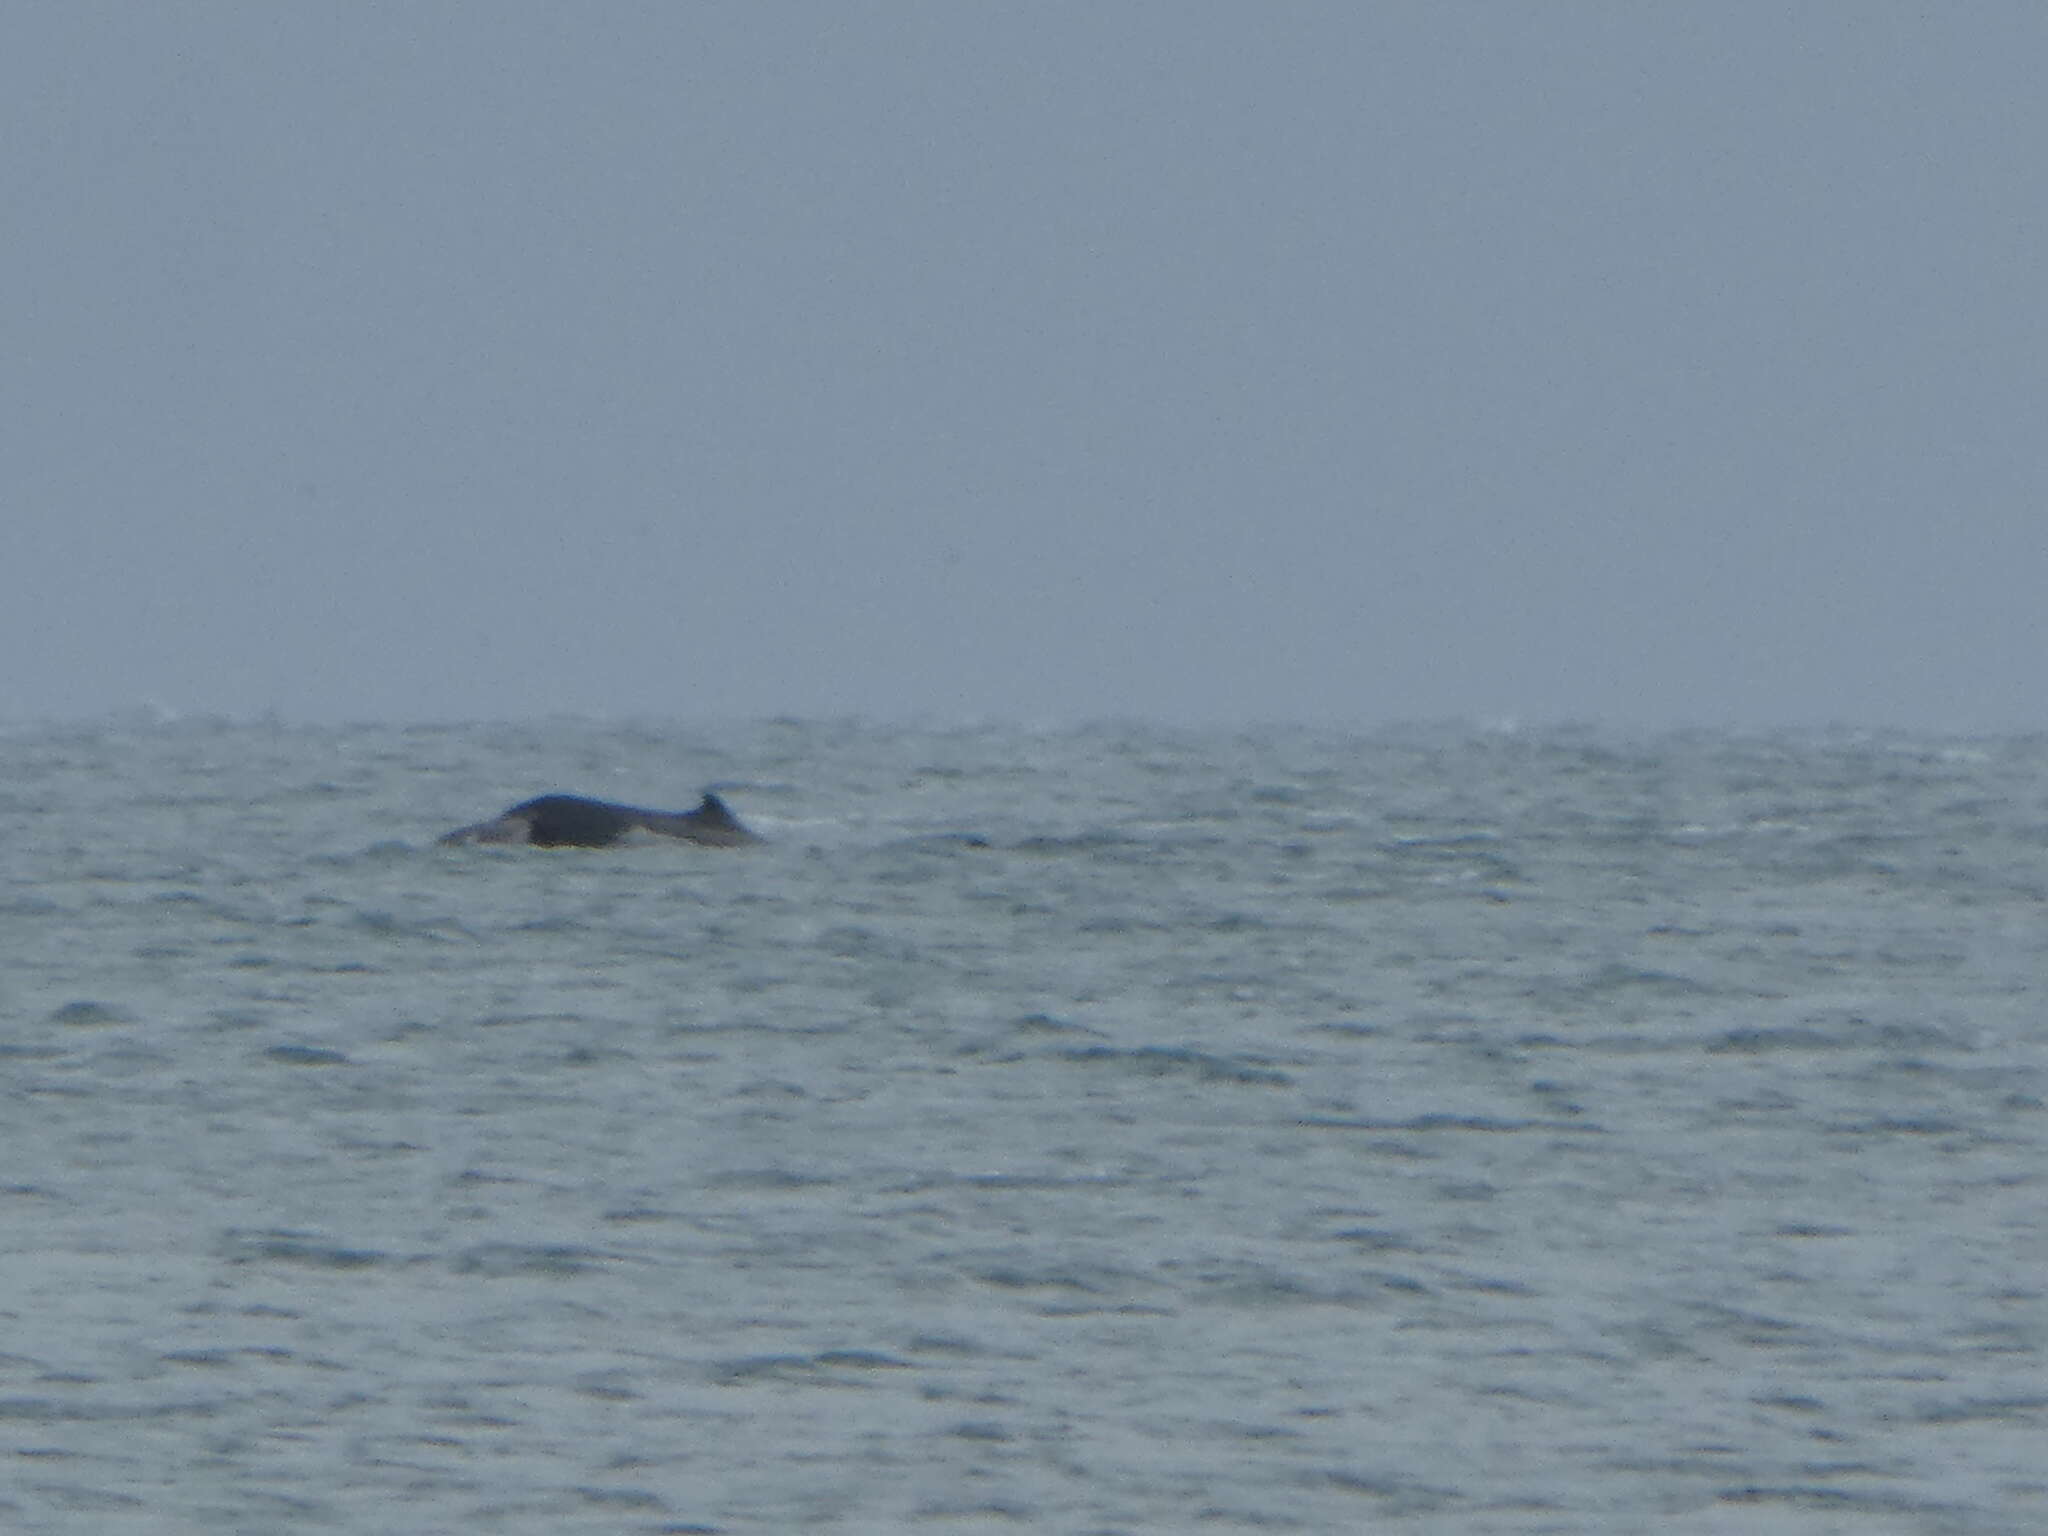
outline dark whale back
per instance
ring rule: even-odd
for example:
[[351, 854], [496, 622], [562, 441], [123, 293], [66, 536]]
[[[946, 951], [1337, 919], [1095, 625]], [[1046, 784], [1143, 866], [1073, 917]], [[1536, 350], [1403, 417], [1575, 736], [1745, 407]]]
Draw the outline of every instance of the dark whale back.
[[524, 817], [528, 823], [527, 843], [537, 846], [549, 847], [568, 846], [599, 847], [614, 843], [635, 824], [626, 807], [565, 794], [547, 794], [522, 803], [506, 813], [507, 817]]
[[455, 830], [440, 838], [441, 843], [509, 843], [548, 847], [605, 847], [616, 843], [637, 831], [713, 846], [734, 846], [759, 841], [715, 794], [706, 793], [698, 807], [685, 813], [643, 809], [564, 793], [550, 793], [519, 803], [495, 819]]

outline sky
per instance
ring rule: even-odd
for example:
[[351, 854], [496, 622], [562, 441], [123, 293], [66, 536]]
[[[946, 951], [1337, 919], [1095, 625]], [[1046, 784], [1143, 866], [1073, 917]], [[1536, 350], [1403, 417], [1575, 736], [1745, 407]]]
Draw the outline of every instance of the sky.
[[1648, 0], [1028, 0], [411, 0], [401, 5], [11, 0], [0, 64], [0, 648], [0, 720], [83, 719], [136, 711], [325, 723], [550, 718], [1373, 724], [1421, 720], [2038, 730], [2048, 595], [2048, 7], [2037, 0]]

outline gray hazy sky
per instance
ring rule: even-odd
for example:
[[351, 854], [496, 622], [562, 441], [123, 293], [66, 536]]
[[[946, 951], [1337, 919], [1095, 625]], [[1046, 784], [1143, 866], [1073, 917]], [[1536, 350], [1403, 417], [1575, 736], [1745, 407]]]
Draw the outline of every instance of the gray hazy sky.
[[1504, 3], [1216, 0], [324, 4], [12, 0], [0, 56], [0, 645], [0, 717], [80, 716], [143, 707], [303, 720], [636, 716], [1376, 721], [1449, 718], [2038, 727], [2048, 591], [2048, 4], [1843, 0]]

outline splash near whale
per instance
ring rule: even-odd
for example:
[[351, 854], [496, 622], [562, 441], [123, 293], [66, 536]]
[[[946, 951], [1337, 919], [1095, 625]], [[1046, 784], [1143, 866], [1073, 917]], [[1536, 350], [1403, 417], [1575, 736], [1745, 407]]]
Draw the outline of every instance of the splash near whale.
[[682, 813], [651, 810], [561, 793], [548, 794], [516, 804], [495, 818], [451, 831], [437, 840], [441, 844], [500, 844], [545, 847], [605, 847], [663, 838], [710, 846], [729, 847], [757, 843], [760, 839], [743, 825], [717, 795], [706, 792], [697, 808]]

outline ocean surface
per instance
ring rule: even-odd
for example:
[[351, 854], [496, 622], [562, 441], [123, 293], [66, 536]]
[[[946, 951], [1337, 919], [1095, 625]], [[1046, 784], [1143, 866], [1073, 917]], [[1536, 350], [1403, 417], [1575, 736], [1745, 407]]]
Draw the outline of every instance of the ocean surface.
[[[2048, 739], [1419, 728], [1380, 733], [881, 727], [842, 722], [313, 728], [128, 720], [0, 733], [0, 1531], [27, 1533], [1327, 1532], [2036, 1535], [2048, 1516]], [[755, 850], [442, 848], [434, 836], [549, 788], [680, 809], [712, 785], [769, 841]]]

